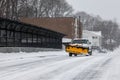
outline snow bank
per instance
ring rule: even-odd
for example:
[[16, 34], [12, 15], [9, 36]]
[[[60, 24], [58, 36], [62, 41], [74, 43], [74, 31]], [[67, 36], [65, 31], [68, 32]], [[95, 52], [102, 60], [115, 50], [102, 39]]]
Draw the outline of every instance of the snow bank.
[[62, 55], [66, 55], [65, 52], [66, 51], [42, 51], [40, 52], [34, 52], [28, 53], [24, 52], [14, 53], [0, 53], [0, 61], [7, 60], [19, 59], [28, 58], [42, 57], [49, 56], [55, 56]]

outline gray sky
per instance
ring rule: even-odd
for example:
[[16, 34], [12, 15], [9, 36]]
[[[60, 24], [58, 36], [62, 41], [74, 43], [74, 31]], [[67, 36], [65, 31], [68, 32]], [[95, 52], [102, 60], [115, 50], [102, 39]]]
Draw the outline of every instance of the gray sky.
[[119, 10], [120, 6], [120, 0], [67, 0], [70, 5], [72, 5], [76, 12], [77, 11], [84, 11], [90, 14], [96, 15], [100, 15], [103, 19], [108, 20], [109, 19], [113, 20], [116, 19], [119, 24], [120, 22], [120, 8]]

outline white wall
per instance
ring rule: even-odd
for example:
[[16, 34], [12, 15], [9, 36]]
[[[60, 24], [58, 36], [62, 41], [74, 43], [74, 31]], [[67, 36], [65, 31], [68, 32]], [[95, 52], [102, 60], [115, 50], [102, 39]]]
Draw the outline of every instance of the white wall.
[[102, 38], [100, 34], [98, 34], [98, 32], [89, 31], [85, 30], [83, 30], [83, 31], [82, 35], [83, 33], [82, 38], [83, 38], [87, 39], [91, 42], [92, 46], [100, 47], [101, 49], [101, 42]]

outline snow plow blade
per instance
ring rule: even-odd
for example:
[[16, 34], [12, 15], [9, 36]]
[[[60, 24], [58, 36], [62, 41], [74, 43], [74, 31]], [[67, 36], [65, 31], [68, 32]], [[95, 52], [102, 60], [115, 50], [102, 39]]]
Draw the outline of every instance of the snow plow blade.
[[66, 49], [65, 47], [66, 52], [68, 52], [69, 54], [73, 54], [76, 55], [74, 54], [78, 55], [81, 54], [88, 55], [89, 49], [89, 48], [82, 47], [76, 46], [66, 45]]

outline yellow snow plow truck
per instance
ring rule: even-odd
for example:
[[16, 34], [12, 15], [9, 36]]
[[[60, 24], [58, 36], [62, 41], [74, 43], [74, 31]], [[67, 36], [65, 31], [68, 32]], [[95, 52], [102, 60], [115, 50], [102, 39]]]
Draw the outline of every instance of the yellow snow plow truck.
[[73, 55], [76, 56], [80, 54], [87, 55], [85, 56], [92, 55], [92, 51], [91, 44], [89, 41], [90, 40], [84, 39], [76, 39], [74, 40], [70, 43], [71, 44], [66, 45], [65, 49], [67, 53], [68, 51], [70, 57], [71, 56]]

